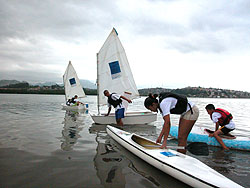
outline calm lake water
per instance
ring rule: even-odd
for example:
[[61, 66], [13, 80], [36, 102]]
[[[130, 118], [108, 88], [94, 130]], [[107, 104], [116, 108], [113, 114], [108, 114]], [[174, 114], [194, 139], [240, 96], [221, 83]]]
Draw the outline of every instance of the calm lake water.
[[[67, 112], [61, 109], [61, 105], [64, 101], [64, 96], [60, 95], [32, 95], [0, 94], [0, 188], [9, 188], [16, 187], [20, 188], [59, 187], [89, 187], [93, 188], [104, 187], [116, 187], [120, 188], [125, 187], [129, 188], [134, 187], [138, 188], [143, 187], [189, 187], [146, 163], [125, 149], [109, 137], [105, 130], [106, 126], [94, 124], [88, 112], [76, 113], [78, 112]], [[250, 152], [246, 152], [233, 150], [226, 152], [216, 147], [209, 147], [209, 156], [194, 156], [188, 152], [186, 154], [197, 158], [215, 170], [241, 185], [245, 187], [250, 187]], [[236, 130], [231, 134], [250, 138], [250, 99], [214, 99], [190, 98], [200, 109], [200, 116], [195, 126], [203, 126], [214, 130], [214, 126], [204, 108], [208, 103], [212, 103], [217, 107], [225, 108], [232, 113], [236, 124]], [[149, 125], [124, 126], [124, 131], [133, 132], [156, 141], [156, 139], [161, 130], [163, 120], [158, 114], [158, 121]], [[97, 112], [96, 100], [96, 96], [87, 96], [83, 101], [89, 103], [89, 112]], [[128, 109], [135, 110], [144, 110], [143, 104], [144, 98], [134, 100]], [[177, 124], [179, 117], [172, 115], [171, 120], [172, 125]], [[177, 140], [172, 140], [168, 142], [173, 145], [177, 144]], [[107, 113], [107, 107], [102, 108]]]

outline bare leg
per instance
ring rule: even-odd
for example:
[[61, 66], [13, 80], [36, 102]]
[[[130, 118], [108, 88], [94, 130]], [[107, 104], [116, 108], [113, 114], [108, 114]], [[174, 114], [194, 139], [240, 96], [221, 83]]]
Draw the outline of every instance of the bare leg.
[[[187, 138], [192, 128], [196, 121], [197, 120], [188, 120], [181, 118], [180, 118], [179, 122], [178, 139], [178, 146], [184, 146], [184, 148], [187, 144]], [[186, 154], [186, 149], [178, 149], [180, 150], [176, 150], [179, 152]]]
[[213, 135], [223, 148], [224, 149], [228, 150], [230, 149], [226, 147], [226, 146], [219, 135], [224, 133], [220, 130], [218, 130], [214, 132]]
[[121, 118], [116, 120], [118, 126], [123, 126], [123, 122]]

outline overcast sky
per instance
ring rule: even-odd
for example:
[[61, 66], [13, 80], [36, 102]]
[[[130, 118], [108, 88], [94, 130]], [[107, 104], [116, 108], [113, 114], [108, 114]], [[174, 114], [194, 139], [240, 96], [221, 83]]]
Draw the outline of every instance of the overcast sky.
[[181, 88], [191, 86], [211, 87], [246, 91], [250, 92], [249, 76], [250, 72], [250, 15], [250, 0], [135, 0], [28, 0], [0, 0], [0, 79], [13, 79], [21, 81], [27, 81], [31, 83], [52, 81], [62, 84], [62, 76], [70, 59], [80, 79], [96, 81], [96, 54], [100, 49], [114, 26], [126, 51], [126, 53], [138, 88], [149, 87]]

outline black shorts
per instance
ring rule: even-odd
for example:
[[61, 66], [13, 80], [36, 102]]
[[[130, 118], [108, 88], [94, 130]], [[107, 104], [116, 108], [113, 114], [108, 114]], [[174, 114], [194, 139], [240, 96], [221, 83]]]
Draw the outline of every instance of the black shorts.
[[229, 129], [224, 126], [219, 129], [225, 134], [225, 135], [234, 130], [235, 129]]

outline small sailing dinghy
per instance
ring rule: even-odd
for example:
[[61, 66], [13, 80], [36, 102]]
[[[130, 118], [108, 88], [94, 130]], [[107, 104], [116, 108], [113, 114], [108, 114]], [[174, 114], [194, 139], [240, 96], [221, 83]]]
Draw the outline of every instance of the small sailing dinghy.
[[[194, 126], [191, 131], [187, 139], [188, 142], [204, 142], [212, 146], [217, 146], [221, 147], [221, 146], [217, 140], [213, 137], [209, 137], [209, 132], [212, 133], [211, 130], [201, 127]], [[223, 136], [222, 139], [225, 144], [228, 148], [241, 150], [245, 150], [250, 151], [250, 138], [242, 137], [235, 137], [231, 135], [228, 136]], [[177, 139], [178, 137], [178, 126], [171, 126], [170, 132], [169, 134], [173, 137]]]
[[200, 161], [192, 157], [178, 152], [174, 150], [168, 149], [160, 149], [156, 147], [151, 147], [148, 145], [157, 146], [157, 144], [152, 141], [140, 136], [133, 133], [129, 133], [111, 126], [107, 126], [106, 130], [109, 136], [110, 136], [116, 141], [128, 150], [146, 162], [166, 173], [183, 182], [193, 187], [197, 187], [208, 188], [214, 187], [219, 188], [219, 187], [232, 188], [241, 188], [243, 187], [236, 183], [219, 173]]
[[65, 72], [63, 76], [63, 79], [65, 91], [65, 100], [66, 100], [64, 104], [62, 104], [63, 109], [68, 110], [85, 110], [88, 108], [88, 104], [80, 102], [78, 106], [76, 103], [68, 105], [66, 104], [68, 100], [73, 98], [76, 94], [78, 97], [78, 99], [84, 98], [85, 96], [85, 94], [82, 87], [80, 83], [80, 81], [72, 64], [70, 60], [69, 63]]
[[[107, 99], [104, 95], [102, 91], [107, 90], [111, 93], [116, 93], [124, 96], [130, 99], [130, 100], [134, 99], [139, 98], [139, 93], [136, 86], [126, 55], [125, 51], [118, 37], [117, 31], [113, 27], [113, 29], [108, 37], [97, 55], [97, 92], [98, 114], [90, 114], [95, 124], [116, 124], [115, 114], [111, 112], [109, 116], [104, 116], [104, 114], [101, 114], [99, 109], [101, 105], [107, 105]], [[141, 111], [127, 112], [126, 110], [123, 122], [125, 124], [147, 124], [156, 121], [158, 115], [149, 111]], [[128, 106], [127, 101], [123, 100], [124, 106]]]

